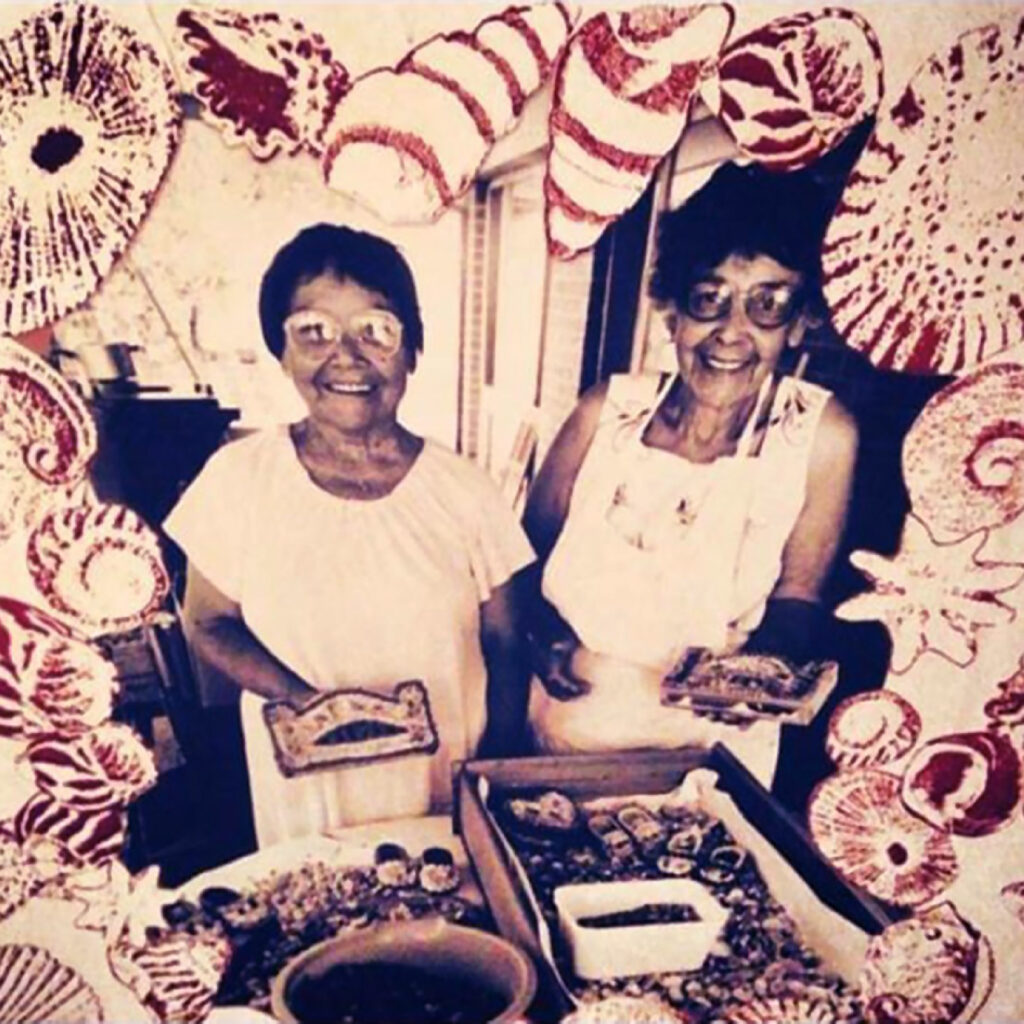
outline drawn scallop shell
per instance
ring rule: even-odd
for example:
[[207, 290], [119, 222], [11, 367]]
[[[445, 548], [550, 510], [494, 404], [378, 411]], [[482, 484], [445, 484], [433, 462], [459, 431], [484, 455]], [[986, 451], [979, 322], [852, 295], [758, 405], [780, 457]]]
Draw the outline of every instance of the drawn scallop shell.
[[0, 946], [0, 1020], [8, 1024], [95, 1024], [104, 1020], [101, 1003], [96, 993], [77, 972], [40, 947], [31, 945], [10, 944]]
[[[858, 984], [868, 1005], [868, 1018], [883, 1024], [915, 1024], [925, 1021], [934, 1024], [956, 1021], [971, 999], [979, 980], [979, 962], [989, 951], [987, 942], [957, 911], [951, 903], [945, 902], [920, 911], [910, 918], [896, 923], [869, 940]], [[978, 996], [984, 999], [988, 993], [979, 992]]]
[[135, 512], [123, 506], [108, 504], [88, 504], [51, 510], [30, 534], [27, 554], [29, 571], [38, 590], [54, 610], [73, 617], [86, 631], [106, 632], [132, 629], [147, 621], [161, 606], [169, 591], [169, 580], [162, 561], [158, 538]]
[[781, 1022], [800, 1022], [800, 1024], [837, 1024], [839, 1019], [835, 1007], [830, 1001], [798, 997], [784, 997], [780, 998], [766, 998], [733, 1007], [716, 1018], [717, 1024], [781, 1024]]
[[903, 906], [915, 906], [938, 895], [951, 885], [959, 873], [956, 855], [949, 836], [905, 811], [900, 800], [901, 781], [899, 777], [876, 769], [858, 769], [833, 776], [821, 783], [812, 794], [808, 807], [808, 823], [815, 842], [821, 851], [850, 882], [865, 889], [877, 898]]
[[998, 528], [1024, 512], [1024, 366], [1008, 362], [985, 366], [954, 381], [929, 399], [905, 437], [902, 453], [903, 475], [914, 513], [926, 523], [937, 540], [948, 543], [984, 528]]
[[0, 179], [5, 186], [0, 208], [0, 279], [8, 286], [0, 300], [0, 327], [14, 336], [51, 323], [88, 299], [134, 236], [153, 199], [178, 142], [181, 114], [170, 69], [135, 32], [92, 5], [56, 4], [25, 20], [0, 46], [0, 138]]
[[[52, 367], [26, 348], [8, 339], [0, 338], [0, 543], [18, 530], [31, 525], [57, 500], [64, 489], [71, 488], [82, 479], [97, 448], [96, 427], [82, 399]], [[0, 257], [2, 253], [2, 227], [0, 223]]]
[[839, 769], [851, 769], [877, 766], [898, 759], [915, 745], [921, 730], [921, 719], [915, 708], [905, 699], [890, 691], [883, 690], [851, 696], [838, 705], [831, 718], [826, 739], [826, 752]]
[[880, 367], [924, 373], [956, 373], [1020, 341], [1023, 320], [1021, 210], [1024, 205], [1024, 169], [1015, 146], [1006, 143], [1019, 134], [1019, 113], [1024, 92], [1024, 48], [1018, 17], [1013, 16], [961, 35], [950, 48], [927, 59], [896, 103], [879, 117], [875, 132], [845, 187], [839, 207], [830, 224], [823, 251], [826, 294], [838, 333]]

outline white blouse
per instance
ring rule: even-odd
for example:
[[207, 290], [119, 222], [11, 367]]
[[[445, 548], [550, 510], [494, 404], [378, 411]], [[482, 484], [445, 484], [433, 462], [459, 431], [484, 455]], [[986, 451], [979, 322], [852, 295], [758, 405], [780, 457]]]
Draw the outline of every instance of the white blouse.
[[356, 687], [390, 695], [398, 682], [416, 678], [425, 684], [441, 747], [435, 755], [409, 755], [388, 761], [285, 778], [275, 764], [271, 741], [261, 714], [262, 698], [247, 691], [242, 696], [242, 720], [259, 844], [373, 819], [425, 813], [450, 804], [450, 762], [472, 754], [484, 729], [486, 674], [480, 643], [480, 603], [535, 556], [517, 520], [488, 476], [475, 465], [429, 440], [403, 480], [385, 497], [364, 502], [333, 496], [314, 483], [299, 460], [286, 426], [234, 442], [215, 453], [163, 525], [200, 572], [240, 607], [245, 624], [272, 653], [316, 689]]

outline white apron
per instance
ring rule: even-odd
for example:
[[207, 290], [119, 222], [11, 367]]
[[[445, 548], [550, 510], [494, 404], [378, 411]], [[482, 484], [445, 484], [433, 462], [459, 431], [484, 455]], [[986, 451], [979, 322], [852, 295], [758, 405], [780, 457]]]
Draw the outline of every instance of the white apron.
[[[809, 455], [820, 414], [829, 395], [824, 389], [788, 378], [766, 380], [734, 455], [701, 465], [642, 443], [643, 434], [673, 382], [671, 378], [659, 389], [657, 377], [612, 377], [597, 432], [578, 474], [564, 527], [545, 568], [542, 590], [590, 651], [607, 657], [586, 696], [570, 701], [555, 701], [536, 680], [531, 697], [531, 721], [538, 744], [550, 752], [607, 750], [724, 742], [764, 784], [770, 784], [777, 756], [779, 732], [774, 722], [758, 722], [746, 728], [723, 724], [660, 704], [659, 682], [689, 647], [705, 647], [725, 654], [739, 649], [759, 621], [781, 571], [782, 551], [803, 505]], [[760, 453], [751, 454], [754, 426], [768, 400], [772, 406]]]

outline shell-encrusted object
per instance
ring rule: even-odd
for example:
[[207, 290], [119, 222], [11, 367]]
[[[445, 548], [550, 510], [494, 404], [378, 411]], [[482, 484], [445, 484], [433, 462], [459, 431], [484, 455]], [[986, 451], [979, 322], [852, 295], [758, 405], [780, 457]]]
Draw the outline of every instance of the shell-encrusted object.
[[52, 509], [30, 534], [27, 553], [29, 570], [37, 590], [54, 610], [74, 618], [81, 628], [92, 633], [130, 630], [146, 622], [159, 610], [169, 591], [169, 579], [162, 560], [158, 538], [136, 513], [122, 505], [90, 503]]
[[808, 804], [808, 823], [816, 845], [844, 877], [880, 899], [904, 906], [916, 906], [938, 895], [951, 885], [958, 873], [957, 859], [949, 836], [908, 813], [900, 801], [901, 780], [897, 776], [875, 769], [860, 769], [841, 773], [823, 781], [814, 791]]
[[684, 1015], [662, 1000], [654, 996], [641, 997], [621, 996], [612, 996], [601, 1000], [584, 1004], [567, 1017], [563, 1018], [562, 1024], [688, 1024], [690, 1018]]
[[82, 810], [96, 811], [126, 805], [155, 783], [157, 776], [153, 755], [129, 726], [109, 721], [71, 739], [42, 738], [29, 744], [27, 754], [39, 787], [60, 803]]
[[891, 926], [870, 939], [858, 983], [867, 1005], [868, 1019], [874, 1024], [944, 1024], [955, 1021], [970, 999], [977, 980], [980, 947], [979, 934], [958, 913], [951, 903], [946, 902], [929, 908]]
[[[95, 425], [82, 399], [52, 367], [25, 347], [9, 339], [0, 337], [0, 542], [6, 540], [11, 534], [36, 522], [69, 489], [81, 481], [98, 447]], [[0, 221], [0, 261], [2, 257], [3, 233]], [[5, 160], [0, 148], [0, 169]]]
[[0, 300], [0, 329], [14, 336], [51, 323], [88, 299], [134, 236], [152, 202], [178, 142], [181, 118], [172, 73], [155, 51], [132, 30], [95, 6], [63, 2], [44, 9], [24, 21], [0, 45], [0, 139]]
[[561, 258], [570, 258], [594, 245], [606, 227], [639, 201], [655, 171], [685, 129], [701, 78], [712, 72], [735, 18], [728, 4], [681, 6], [655, 4], [622, 12], [599, 12], [589, 17], [573, 35], [557, 73], [549, 126], [551, 142], [545, 177], [545, 213], [549, 252]]
[[176, 1024], [197, 1024], [209, 1015], [220, 981], [231, 957], [231, 945], [225, 938], [212, 935], [196, 936], [180, 933], [168, 933], [141, 947], [133, 947], [121, 941], [110, 950], [109, 957], [111, 968], [116, 976], [129, 987], [141, 1002], [155, 1013], [160, 1021], [172, 1021]]
[[59, 803], [46, 792], [38, 792], [18, 811], [13, 820], [14, 833], [18, 841], [30, 848], [39, 845], [53, 848], [59, 862], [67, 866], [102, 865], [121, 855], [126, 833], [126, 814], [121, 806], [97, 811], [85, 811]]
[[902, 451], [903, 476], [914, 512], [939, 541], [952, 542], [979, 530], [998, 528], [1024, 512], [1024, 365], [1001, 361], [966, 374], [943, 388], [928, 401], [906, 435]]
[[1021, 800], [1021, 762], [1014, 745], [1005, 735], [990, 730], [946, 735], [932, 740], [915, 752], [904, 773], [901, 793], [904, 805], [914, 814], [938, 828], [945, 829], [962, 836], [985, 836], [1008, 824]]
[[899, 552], [891, 558], [869, 551], [854, 551], [849, 561], [872, 582], [872, 590], [847, 600], [836, 608], [836, 617], [848, 621], [879, 620], [887, 627], [893, 642], [891, 672], [902, 675], [926, 652], [933, 652], [963, 668], [971, 664], [978, 655], [984, 628], [1012, 623], [1017, 612], [1001, 596], [1019, 585], [1024, 577], [1024, 564], [980, 560], [978, 556], [986, 542], [985, 536], [971, 535], [955, 543], [938, 544], [922, 521], [912, 514], [906, 518]]
[[880, 367], [924, 373], [957, 373], [1020, 341], [1024, 317], [1022, 214], [1024, 207], [1024, 170], [1017, 148], [1008, 142], [1019, 134], [1019, 112], [1024, 94], [1024, 35], [1020, 14], [961, 35], [949, 49], [926, 60], [896, 103], [879, 117], [875, 132], [848, 181], [824, 243], [825, 292], [838, 333]]
[[840, 1017], [834, 1004], [828, 1000], [798, 997], [782, 997], [757, 999], [751, 1002], [733, 1006], [715, 1017], [715, 1024], [840, 1024], [849, 1018]]
[[921, 730], [921, 720], [917, 711], [907, 700], [890, 691], [882, 690], [855, 695], [846, 699], [837, 706], [830, 720], [825, 743], [827, 753], [835, 765], [841, 769], [872, 767], [896, 760], [909, 751], [917, 741]]
[[701, 96], [734, 137], [743, 155], [775, 171], [798, 170], [835, 147], [854, 127], [876, 111], [882, 92], [882, 57], [880, 45], [868, 22], [851, 10], [827, 9], [817, 12], [802, 12], [777, 18], [730, 44], [723, 53], [717, 73], [701, 87]]
[[221, 131], [228, 144], [242, 143], [257, 160], [268, 160], [280, 151], [290, 155], [304, 148], [316, 155], [321, 153], [324, 127], [350, 84], [348, 72], [334, 57], [321, 35], [309, 31], [302, 23], [274, 12], [250, 13], [236, 10], [185, 7], [177, 14], [175, 42], [183, 75], [203, 106], [203, 116]]
[[484, 19], [471, 30], [434, 36], [408, 52], [395, 68], [381, 68], [359, 78], [338, 106], [326, 133], [322, 168], [326, 183], [392, 223], [427, 222], [437, 217], [469, 189], [484, 158], [496, 140], [512, 129], [527, 98], [548, 79], [567, 37], [571, 21], [561, 3], [516, 6]]
[[97, 995], [78, 973], [42, 948], [25, 944], [0, 945], [0, 1020], [8, 1024], [96, 1024], [103, 1021], [102, 1006]]

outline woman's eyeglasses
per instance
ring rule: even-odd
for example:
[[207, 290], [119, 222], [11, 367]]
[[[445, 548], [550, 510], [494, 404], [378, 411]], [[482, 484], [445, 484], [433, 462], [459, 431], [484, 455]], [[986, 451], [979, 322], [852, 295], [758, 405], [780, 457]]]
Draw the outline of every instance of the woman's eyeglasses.
[[[802, 288], [797, 285], [782, 283], [756, 284], [739, 296], [742, 300], [747, 317], [757, 326], [768, 329], [782, 327], [792, 320], [801, 304]], [[683, 312], [692, 319], [699, 322], [712, 322], [727, 317], [737, 296], [733, 288], [726, 283], [705, 281], [692, 285], [686, 293]]]
[[354, 315], [344, 327], [327, 312], [311, 309], [298, 311], [286, 317], [283, 327], [286, 340], [305, 354], [315, 355], [325, 353], [346, 336], [366, 352], [392, 356], [402, 346], [403, 326], [398, 316], [387, 310], [374, 309]]

